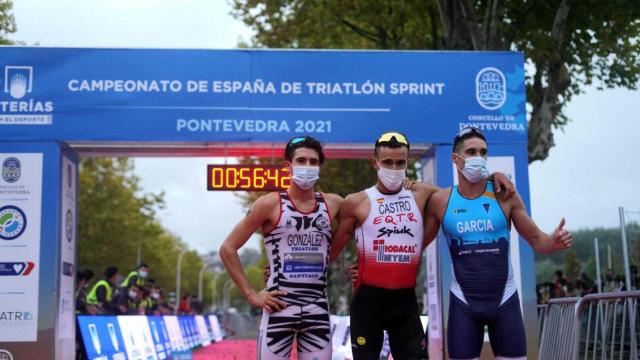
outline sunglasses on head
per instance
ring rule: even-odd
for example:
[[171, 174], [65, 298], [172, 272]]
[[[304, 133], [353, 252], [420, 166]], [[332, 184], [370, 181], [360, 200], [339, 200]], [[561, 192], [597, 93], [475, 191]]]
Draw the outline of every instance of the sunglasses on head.
[[376, 143], [387, 142], [391, 141], [394, 137], [398, 143], [403, 144], [409, 147], [409, 143], [405, 136], [397, 132], [389, 132], [381, 135], [376, 142]]
[[474, 127], [470, 126], [462, 129], [457, 133], [456, 138], [459, 138], [468, 134], [473, 133], [475, 133], [484, 136], [482, 132], [478, 129]]
[[290, 145], [292, 145], [303, 141], [306, 140], [306, 137], [298, 137], [291, 139], [289, 142]]

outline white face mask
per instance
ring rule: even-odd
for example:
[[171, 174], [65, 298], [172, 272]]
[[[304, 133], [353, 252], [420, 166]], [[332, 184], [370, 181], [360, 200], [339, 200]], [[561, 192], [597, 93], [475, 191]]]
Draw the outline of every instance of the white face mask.
[[160, 295], [158, 293], [154, 292], [152, 294], [151, 292], [151, 297], [156, 300], [160, 298]]
[[398, 170], [388, 169], [383, 167], [378, 163], [379, 168], [377, 172], [378, 173], [378, 177], [387, 190], [393, 191], [398, 190], [401, 186], [406, 176], [406, 169], [402, 169]]
[[456, 155], [465, 161], [464, 167], [461, 171], [464, 177], [472, 183], [476, 183], [488, 177], [489, 173], [487, 167], [487, 162], [485, 158], [480, 156], [464, 158], [456, 154]]
[[137, 295], [137, 292], [133, 291], [129, 291], [128, 294], [130, 299], [136, 299]]
[[292, 174], [291, 178], [295, 184], [303, 190], [307, 190], [311, 189], [319, 178], [319, 166], [292, 166]]
[[139, 273], [140, 277], [144, 279], [145, 278], [147, 277], [148, 273], [147, 271], [139, 271]]

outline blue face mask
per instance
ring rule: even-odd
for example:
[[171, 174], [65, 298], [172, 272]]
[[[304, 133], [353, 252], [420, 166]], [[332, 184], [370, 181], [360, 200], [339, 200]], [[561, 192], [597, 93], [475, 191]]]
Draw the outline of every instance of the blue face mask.
[[465, 161], [464, 167], [461, 171], [464, 177], [472, 183], [476, 183], [488, 177], [489, 176], [489, 172], [487, 168], [487, 162], [485, 158], [480, 156], [464, 158], [456, 154], [459, 157]]

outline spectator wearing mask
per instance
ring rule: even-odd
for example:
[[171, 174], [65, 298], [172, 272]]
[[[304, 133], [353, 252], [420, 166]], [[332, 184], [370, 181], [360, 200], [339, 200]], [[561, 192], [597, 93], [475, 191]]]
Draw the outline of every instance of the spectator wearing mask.
[[149, 267], [146, 263], [142, 263], [138, 265], [137, 269], [130, 272], [124, 280], [121, 285], [128, 288], [130, 284], [135, 284], [139, 286], [144, 286], [144, 279], [148, 277], [149, 271]]

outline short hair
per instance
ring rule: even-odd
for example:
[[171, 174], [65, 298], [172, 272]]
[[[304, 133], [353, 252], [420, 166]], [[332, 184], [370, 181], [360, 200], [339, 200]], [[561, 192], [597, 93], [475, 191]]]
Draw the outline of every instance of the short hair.
[[294, 153], [296, 149], [301, 148], [308, 148], [314, 150], [318, 153], [320, 164], [323, 164], [325, 157], [323, 151], [323, 145], [316, 139], [312, 137], [308, 136], [304, 136], [300, 137], [297, 137], [290, 139], [285, 147], [284, 153], [284, 157], [286, 161], [292, 162]]
[[138, 269], [140, 269], [144, 267], [145, 268], [149, 268], [149, 266], [145, 263], [140, 263], [137, 268]]
[[114, 266], [108, 266], [105, 271], [105, 275], [107, 278], [111, 278], [112, 277], [118, 273], [118, 268]]
[[[384, 133], [379, 136], [375, 143], [374, 150], [374, 157], [378, 158], [377, 157], [379, 148], [382, 147], [394, 148], [407, 147], [408, 151], [410, 148], [410, 144], [407, 137], [403, 133], [395, 131], [390, 131]], [[387, 137], [389, 139], [383, 139]]]
[[82, 277], [83, 279], [87, 281], [91, 280], [94, 276], [95, 275], [94, 271], [88, 268], [81, 271]]
[[458, 132], [454, 138], [453, 143], [453, 152], [456, 153], [459, 151], [465, 140], [472, 138], [479, 138], [486, 142], [486, 139], [483, 133], [475, 127], [469, 126], [462, 129]]

